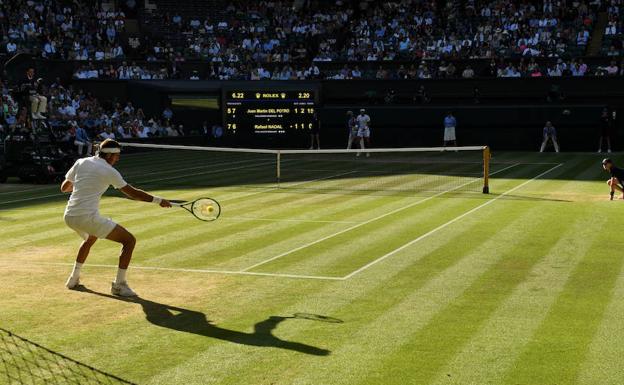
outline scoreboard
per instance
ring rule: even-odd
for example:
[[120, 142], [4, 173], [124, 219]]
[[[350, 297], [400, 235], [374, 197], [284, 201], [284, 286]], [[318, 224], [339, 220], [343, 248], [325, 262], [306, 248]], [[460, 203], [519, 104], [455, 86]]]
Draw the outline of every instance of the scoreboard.
[[317, 123], [316, 112], [316, 90], [226, 90], [223, 97], [224, 127], [226, 131], [235, 134], [253, 134], [264, 135], [275, 134], [279, 135], [300, 132], [308, 132], [316, 127]]

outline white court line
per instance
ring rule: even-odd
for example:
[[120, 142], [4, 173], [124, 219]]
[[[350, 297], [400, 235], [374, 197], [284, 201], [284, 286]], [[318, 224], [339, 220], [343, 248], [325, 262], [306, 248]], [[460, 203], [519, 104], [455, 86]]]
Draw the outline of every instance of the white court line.
[[[218, 219], [221, 221], [256, 221], [279, 222], [309, 223], [325, 223], [348, 224], [361, 223], [356, 221], [325, 220], [318, 220], [296, 219], [274, 218], [243, 217], [232, 217], [222, 216]], [[143, 213], [118, 213], [110, 216], [125, 218], [143, 217], [147, 214]], [[170, 214], [166, 217], [188, 218], [189, 215], [181, 212], [180, 213]], [[30, 211], [26, 209], [25, 211]]]
[[336, 220], [338, 221], [330, 220], [317, 220], [295, 219], [266, 218], [246, 217], [224, 217], [221, 219], [240, 221], [264, 221], [287, 222], [291, 222], [314, 223], [337, 223], [348, 224], [361, 223], [357, 221], [344, 221]]
[[[319, 181], [334, 178], [345, 175], [351, 174], [357, 171], [349, 171], [345, 172], [311, 180], [299, 182], [292, 184], [284, 184], [284, 188], [288, 188], [305, 184]], [[219, 200], [220, 203], [237, 199], [251, 196], [264, 193], [271, 191], [278, 190], [283, 187], [269, 187], [261, 191], [257, 191], [252, 193], [240, 195], [227, 199]]]
[[[521, 164], [526, 165], [557, 165], [562, 163], [552, 162], [521, 162]], [[490, 162], [490, 165], [495, 164], [511, 164], [515, 162]]]
[[146, 181], [140, 181], [136, 184], [142, 184], [155, 182], [162, 181], [180, 179], [192, 176], [219, 173], [224, 171], [228, 171], [248, 168], [252, 168], [264, 165], [276, 163], [273, 161], [265, 161], [267, 162], [254, 163], [256, 164], [236, 167], [226, 168], [221, 169], [217, 170], [211, 170], [203, 172], [194, 173], [175, 176], [174, 177], [162, 178], [154, 179]]
[[345, 280], [350, 278], [387, 258], [424, 239], [444, 228], [458, 221], [480, 209], [517, 190], [529, 183], [562, 166], [564, 163], [560, 163], [555, 166], [531, 179], [524, 182], [519, 185], [476, 207], [435, 228], [413, 240], [376, 259], [343, 277], [341, 277]]
[[[256, 272], [251, 272], [243, 270], [239, 271], [207, 269], [169, 268], [163, 267], [141, 266], [132, 266], [133, 269], [157, 271], [187, 272], [192, 273], [205, 273], [231, 275], [259, 276], [315, 280], [342, 281], [346, 280], [391, 256], [455, 222], [474, 212], [511, 193], [557, 168], [563, 165], [563, 162], [550, 169], [486, 202], [453, 219], [421, 236], [375, 260], [345, 276], [341, 277], [288, 274]], [[51, 262], [30, 262], [34, 265], [38, 264], [52, 266], [73, 266], [73, 263]], [[116, 269], [118, 265], [93, 264], [88, 264], [87, 266]], [[496, 172], [501, 172], [505, 170], [516, 166], [521, 163], [517, 163]], [[414, 203], [416, 204], [425, 201], [422, 200]], [[4, 267], [11, 265], [4, 264]], [[454, 189], [445, 191], [449, 192]], [[444, 194], [442, 193], [436, 195]]]
[[[261, 163], [256, 163], [252, 165], [248, 165], [230, 168], [225, 168], [217, 170], [211, 170], [203, 172], [181, 175], [173, 177], [155, 179], [144, 181], [137, 182], [137, 184], [143, 184], [161, 181], [180, 179], [192, 176], [211, 174], [227, 171], [247, 168], [251, 168], [266, 164], [275, 163], [273, 162], [265, 162]], [[35, 200], [52, 197], [62, 196], [62, 193], [58, 193], [56, 194], [44, 195], [40, 196], [20, 199], [8, 201], [0, 201], [0, 205]]]
[[[20, 190], [12, 191], [0, 191], [0, 195], [7, 194], [21, 193], [25, 193], [46, 190], [53, 188], [56, 188], [56, 186], [47, 186], [43, 187], [35, 187], [31, 189]], [[520, 164], [527, 165], [554, 165], [559, 164], [554, 162], [523, 162]], [[157, 172], [153, 172], [142, 174], [137, 174], [131, 173], [125, 176], [127, 178], [132, 178], [136, 176], [142, 176], [156, 174], [161, 173], [161, 170]], [[516, 164], [512, 162], [490, 162], [490, 165], [499, 164], [503, 165], [508, 164]], [[172, 172], [183, 171], [179, 169], [169, 169], [162, 172], [163, 173], [167, 173]], [[187, 168], [183, 170], [185, 170], [201, 168], [206, 166], [199, 166], [197, 167]], [[484, 162], [461, 162], [466, 163], [482, 164]], [[247, 161], [233, 162], [236, 163], [240, 163], [251, 162], [251, 160], [245, 160]], [[333, 170], [309, 170], [312, 171], [335, 171]], [[139, 155], [137, 154], [125, 154], [124, 157], [127, 157], [131, 155]], [[211, 164], [207, 166], [211, 166], [218, 165], [218, 164]], [[287, 162], [288, 160], [282, 161]], [[218, 163], [223, 164], [225, 163]]]
[[[480, 178], [467, 182], [448, 190], [446, 190], [396, 209], [387, 213], [370, 219], [340, 231], [308, 243], [259, 262], [241, 270], [243, 271], [248, 271], [285, 256], [332, 238], [360, 227], [370, 223], [394, 214], [435, 198], [442, 195], [453, 191], [480, 180]], [[521, 164], [520, 163], [516, 163], [490, 174], [493, 175]]]
[[[322, 280], [329, 280], [338, 281], [345, 280], [341, 277], [322, 276], [306, 275], [288, 274], [255, 272], [233, 271], [229, 270], [207, 269], [175, 268], [158, 267], [148, 266], [141, 266], [131, 265], [131, 269], [158, 271], [186, 272], [191, 273], [208, 273], [213, 274], [236, 275], [256, 276], [275, 277], [299, 279]], [[73, 266], [73, 263], [51, 262], [37, 262], [35, 261], [30, 263], [34, 265], [59, 266]], [[118, 268], [118, 265], [94, 264], [86, 264], [87, 267], [110, 268]], [[3, 266], [13, 266], [10, 264], [6, 264]], [[24, 266], [22, 263], [20, 266]]]
[[[32, 192], [45, 190], [56, 189], [59, 187], [55, 184], [42, 187], [35, 187], [31, 189], [20, 190], [10, 191], [0, 191], [0, 195], [7, 194], [29, 193]], [[136, 174], [132, 172], [125, 175], [124, 176], [125, 179], [139, 177], [150, 175], [159, 174], [165, 174], [175, 172], [179, 172], [183, 170], [179, 169], [170, 169], [160, 170], [155, 172], [141, 173], [136, 173]], [[185, 168], [183, 169], [184, 171], [204, 168], [225, 165], [245, 163], [250, 163], [255, 161], [253, 160], [244, 160], [246, 161], [231, 162], [227, 162], [213, 163], [200, 166]]]
[[204, 168], [225, 165], [229, 165], [245, 163], [249, 163], [256, 162], [256, 160], [242, 160], [244, 161], [230, 162], [208, 163], [201, 166], [187, 167], [183, 168], [160, 170], [152, 172], [144, 173], [139, 173], [137, 170], [137, 173], [132, 172], [127, 175], [124, 175], [125, 178], [133, 178], [139, 176], [144, 176], [157, 174], [177, 172]]
[[10, 194], [25, 193], [37, 191], [50, 189], [53, 188], [57, 188], [56, 184], [55, 186], [36, 187], [29, 189], [22, 190], [6, 191], [2, 191], [1, 190], [0, 195], [5, 194]]
[[[268, 187], [261, 190], [250, 193], [232, 197], [228, 199], [220, 199], [219, 202], [222, 203], [228, 201], [234, 200], [251, 196], [268, 192], [268, 191], [277, 190], [281, 187]], [[287, 187], [292, 187], [323, 180], [328, 179], [335, 178], [341, 176], [350, 174], [356, 172], [354, 171], [347, 172], [336, 174], [321, 178], [289, 184]], [[11, 212], [32, 211], [29, 209], [6, 209], [4, 210], [0, 209], [0, 212]], [[33, 198], [28, 198], [28, 200], [42, 198], [47, 196], [43, 196], [39, 197]], [[7, 202], [0, 202], [0, 205], [6, 203], [16, 202], [14, 201]], [[46, 197], [54, 196], [58, 196], [56, 195], [49, 195]], [[140, 215], [138, 214], [127, 214], [130, 215]], [[52, 209], [54, 210], [49, 211], [56, 211], [56, 209]]]

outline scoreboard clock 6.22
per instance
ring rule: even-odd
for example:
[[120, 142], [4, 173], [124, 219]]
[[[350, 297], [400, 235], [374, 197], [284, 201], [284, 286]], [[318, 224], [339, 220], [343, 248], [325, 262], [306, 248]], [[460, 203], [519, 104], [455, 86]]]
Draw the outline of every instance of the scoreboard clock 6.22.
[[316, 90], [284, 90], [280, 91], [256, 90], [229, 90], [224, 92], [224, 126], [227, 131], [236, 134], [280, 135], [294, 132], [309, 131], [316, 127], [317, 121], [316, 116]]

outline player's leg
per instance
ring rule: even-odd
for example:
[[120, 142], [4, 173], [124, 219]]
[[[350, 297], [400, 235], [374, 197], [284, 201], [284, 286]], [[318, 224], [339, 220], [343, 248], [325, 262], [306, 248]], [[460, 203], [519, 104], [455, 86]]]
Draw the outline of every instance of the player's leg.
[[599, 139], [599, 148], [597, 152], [597, 153], [601, 153], [602, 152], [603, 136], [601, 135]]
[[546, 136], [545, 136], [541, 145], [540, 152], [544, 152], [545, 149], [548, 141], [548, 137]]
[[[364, 145], [363, 138], [360, 133], [359, 130], [356, 139], [356, 143], [359, 143], [360, 147], [360, 149], [364, 149]], [[358, 156], [359, 158], [361, 151], [358, 151], [356, 154], [357, 158]]]
[[[456, 132], [456, 131], [455, 127], [450, 127], [450, 139], [452, 140], [454, 148], [455, 147], [457, 147]], [[456, 150], [455, 150], [456, 152], [458, 151]]]
[[[366, 148], [370, 148], [370, 131], [368, 131], [365, 136], [364, 139], [365, 144]], [[368, 157], [370, 157], [370, 152], [367, 152], [366, 155]]]
[[83, 154], [84, 142], [79, 141], [75, 140], [73, 144], [77, 146], [77, 153], [79, 157], [82, 157]]
[[317, 133], [315, 136], [316, 136], [316, 139], [317, 149], [320, 150], [320, 134]]
[[552, 136], [551, 138], [556, 152], [559, 153], [560, 151], [559, 146], [557, 141], [556, 136]]
[[37, 95], [31, 95], [29, 96], [29, 100], [31, 103], [31, 115], [33, 119], [38, 119], [39, 117], [38, 113], [37, 113], [39, 106], [39, 99], [35, 96]]
[[37, 111], [39, 114], [39, 115], [43, 117], [44, 116], [40, 114], [43, 114], [47, 112], [47, 99], [45, 96], [41, 95], [37, 95], [38, 103], [38, 107]]
[[624, 194], [624, 189], [622, 186], [624, 185], [623, 182], [616, 178], [612, 178], [612, 188], [620, 192], [623, 192]]
[[77, 255], [72, 272], [66, 283], [66, 287], [70, 289], [76, 288], [79, 284], [79, 280], [80, 276], [81, 268], [83, 264], [86, 260], [89, 254], [91, 248], [98, 238], [89, 234], [86, 239], [82, 242], [77, 254]]
[[617, 179], [617, 178], [614, 177], [608, 180], [607, 179], [607, 183], [610, 187], [611, 192], [617, 191], [616, 190], [624, 193], [624, 189], [622, 186], [622, 182]]
[[347, 148], [347, 149], [351, 149], [352, 141], [353, 141], [353, 137], [352, 133], [349, 133]]
[[118, 270], [116, 278], [112, 285], [111, 291], [114, 295], [127, 296], [137, 296], [127, 284], [126, 277], [127, 269], [131, 260], [134, 248], [136, 244], [136, 239], [130, 232], [120, 225], [116, 225], [114, 229], [109, 233], [106, 239], [117, 242], [122, 244], [122, 248], [119, 260]]

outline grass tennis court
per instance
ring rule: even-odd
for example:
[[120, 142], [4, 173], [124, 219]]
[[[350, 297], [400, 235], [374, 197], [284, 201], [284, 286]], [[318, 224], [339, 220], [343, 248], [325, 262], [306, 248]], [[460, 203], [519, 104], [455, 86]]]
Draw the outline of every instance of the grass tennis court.
[[[127, 200], [110, 191], [102, 201], [101, 212], [132, 231], [138, 240], [128, 279], [141, 298], [134, 300], [109, 296], [118, 256], [117, 245], [104, 240], [96, 243], [82, 273], [83, 291], [68, 291], [64, 286], [80, 239], [63, 224], [62, 213], [67, 196], [58, 193], [58, 186], [0, 185], [0, 326], [60, 353], [133, 382], [143, 384], [619, 384], [624, 381], [624, 330], [621, 326], [624, 313], [623, 243], [621, 234], [623, 201], [609, 201], [600, 154], [493, 153], [489, 196], [470, 186], [470, 160], [447, 169], [420, 169], [430, 177], [416, 190], [407, 170], [374, 169], [375, 173], [356, 173], [351, 163], [326, 160], [316, 174], [300, 166], [301, 159], [284, 160], [284, 184], [279, 188], [268, 182], [272, 176], [271, 160], [230, 157], [207, 164], [191, 159], [134, 154], [123, 157], [118, 167], [130, 183], [164, 197], [182, 199], [210, 196], [221, 203], [223, 214], [217, 221], [204, 224], [180, 209], [161, 209], [153, 205]], [[329, 317], [332, 322], [293, 316], [300, 313]], [[461, 154], [450, 158], [461, 163]]]

